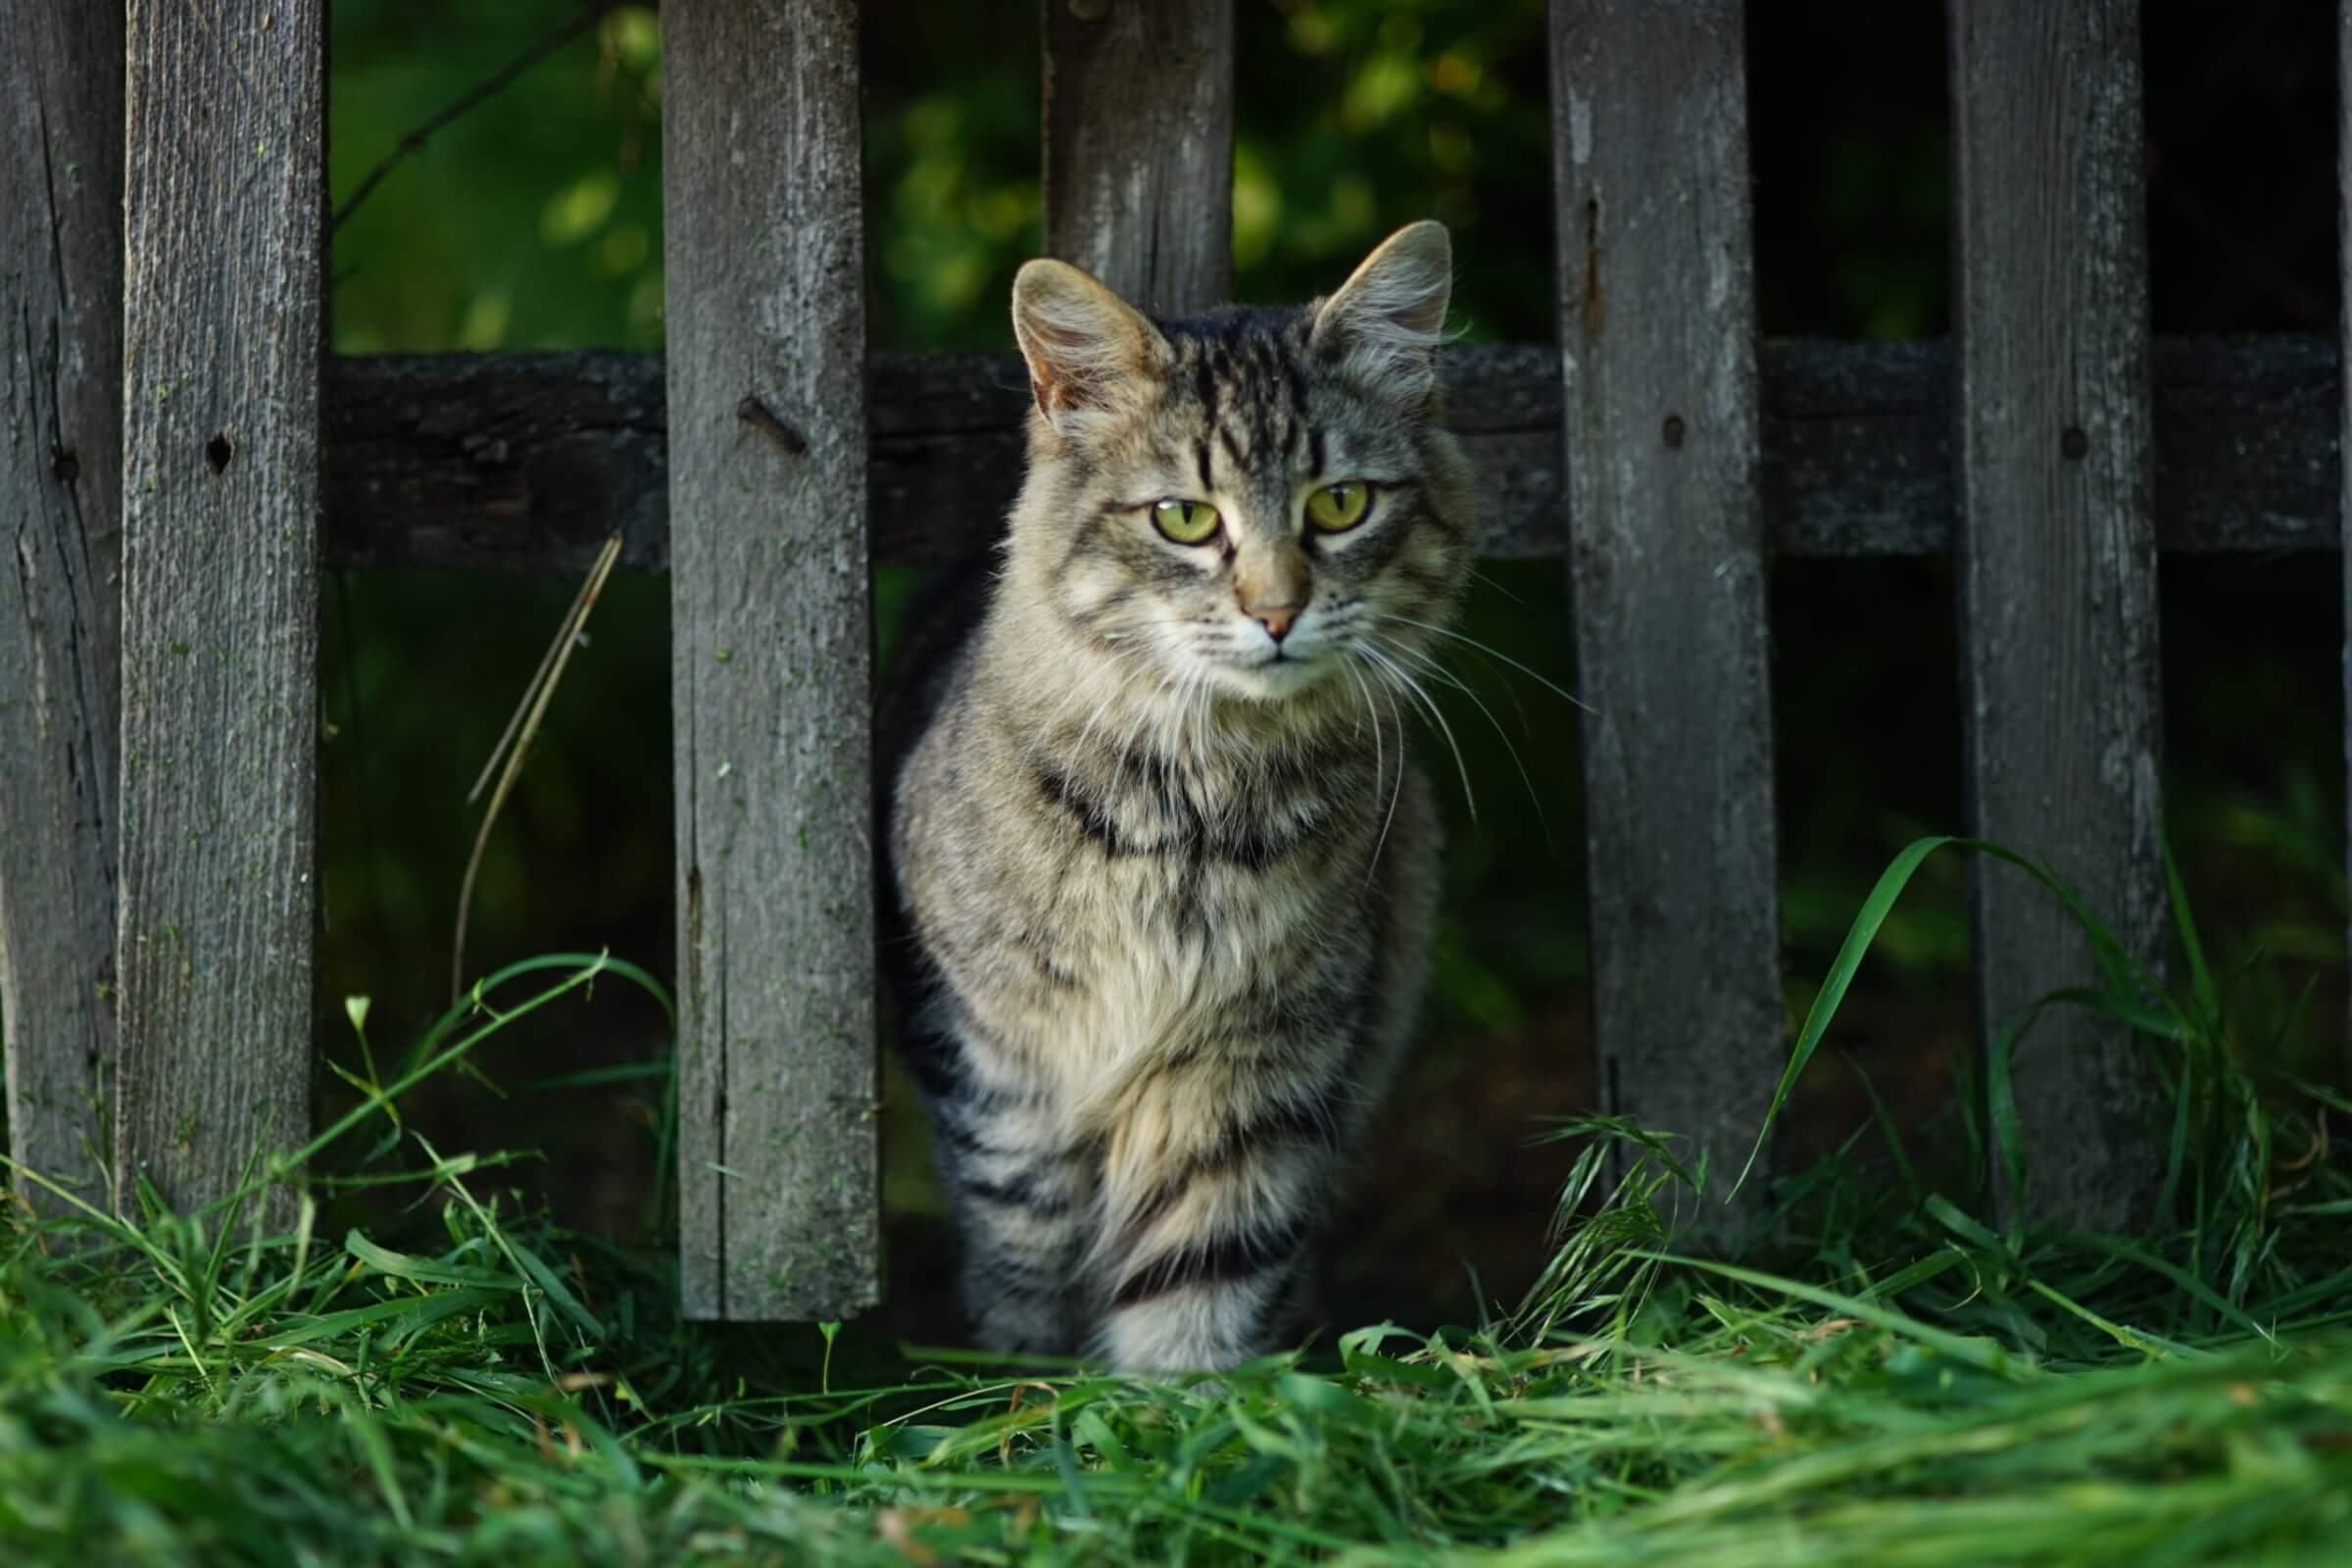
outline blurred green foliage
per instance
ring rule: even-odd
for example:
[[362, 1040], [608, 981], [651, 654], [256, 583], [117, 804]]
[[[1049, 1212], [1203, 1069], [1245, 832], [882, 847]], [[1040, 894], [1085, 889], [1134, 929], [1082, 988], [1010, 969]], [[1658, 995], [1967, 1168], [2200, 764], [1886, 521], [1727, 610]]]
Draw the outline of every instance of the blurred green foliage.
[[[1543, 341], [1555, 319], [1544, 0], [1237, 0], [1236, 293], [1248, 300], [1295, 300], [1330, 287], [1390, 227], [1434, 213], [1457, 231], [1457, 318], [1473, 337]], [[1478, 821], [1447, 784], [1454, 833], [1435, 1020], [1363, 1229], [1371, 1261], [1342, 1284], [1418, 1268], [1442, 1295], [1459, 1254], [1508, 1274], [1554, 1179], [1519, 1146], [1530, 1117], [1588, 1103], [1579, 770], [1572, 711], [1535, 683], [1467, 658], [1456, 662], [1501, 722], [1450, 705], [1478, 796]], [[333, 345], [342, 353], [660, 345], [662, 334], [661, 101], [658, 15], [627, 5], [435, 135], [354, 213], [333, 245]], [[2343, 791], [2335, 574], [2288, 561], [2168, 561], [2164, 588], [2169, 812], [2176, 843], [2227, 954], [2269, 953], [2248, 985], [2276, 987], [2280, 1013], [2307, 973], [2326, 976], [2298, 1047], [2305, 1066], [2339, 1062], [2343, 1012]], [[476, 820], [463, 799], [575, 585], [484, 578], [353, 576], [328, 605], [327, 1039], [346, 992], [372, 992], [385, 1034], [437, 1008], [458, 882]], [[1940, 8], [1784, 0], [1749, 8], [1759, 310], [1765, 331], [1857, 338], [1926, 336], [1947, 328], [1950, 238]], [[1802, 1007], [1870, 880], [1898, 845], [1963, 817], [1951, 573], [1942, 562], [1779, 563], [1771, 584], [1785, 922], [1791, 1008]], [[2230, 12], [2149, 7], [2150, 248], [2160, 331], [2313, 329], [2334, 322], [2331, 39], [2322, 8], [2250, 0]], [[1004, 306], [1013, 269], [1039, 245], [1037, 7], [872, 0], [864, 33], [870, 333], [878, 348], [1010, 347]], [[666, 585], [620, 579], [599, 610], [483, 866], [468, 971], [549, 948], [612, 949], [666, 972], [671, 952]], [[1934, 1112], [1970, 1032], [1962, 868], [1936, 861], [1888, 923], [1813, 1080], [1818, 1137], [1840, 1138], [1864, 1117], [1856, 1065], [1914, 1122]], [[345, 194], [413, 128], [574, 14], [572, 0], [338, 0], [333, 12], [332, 189]], [[553, 1103], [502, 1102], [479, 1083], [436, 1107], [452, 1143], [511, 1144], [515, 1115], [548, 1146], [546, 1186], [573, 1222], [623, 1224], [643, 1184], [652, 1105], [637, 1090], [568, 1090]], [[1467, 622], [1474, 634], [1573, 690], [1564, 573], [1555, 563], [1488, 564]], [[482, 1063], [499, 1089], [659, 1053], [659, 1018], [612, 998]], [[919, 1128], [901, 1118], [889, 1192], [904, 1208], [927, 1205]], [[877, 583], [885, 637], [906, 574]]]

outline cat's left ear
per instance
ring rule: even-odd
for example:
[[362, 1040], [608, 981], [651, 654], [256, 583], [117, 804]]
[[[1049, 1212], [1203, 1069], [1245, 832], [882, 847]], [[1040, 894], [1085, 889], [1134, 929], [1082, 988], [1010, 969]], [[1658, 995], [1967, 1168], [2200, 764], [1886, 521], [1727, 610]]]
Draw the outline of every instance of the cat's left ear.
[[1073, 416], [1112, 411], [1135, 399], [1146, 375], [1165, 365], [1171, 350], [1156, 327], [1111, 289], [1082, 270], [1054, 259], [1034, 259], [1016, 273], [1011, 304], [1016, 337], [1028, 367], [1037, 405], [1048, 420], [1060, 427]]
[[1437, 220], [1421, 220], [1398, 230], [1379, 246], [1334, 294], [1318, 304], [1309, 343], [1318, 354], [1339, 361], [1346, 372], [1411, 402], [1425, 398], [1435, 380], [1435, 350], [1441, 341], [1450, 292], [1451, 251], [1448, 230]]

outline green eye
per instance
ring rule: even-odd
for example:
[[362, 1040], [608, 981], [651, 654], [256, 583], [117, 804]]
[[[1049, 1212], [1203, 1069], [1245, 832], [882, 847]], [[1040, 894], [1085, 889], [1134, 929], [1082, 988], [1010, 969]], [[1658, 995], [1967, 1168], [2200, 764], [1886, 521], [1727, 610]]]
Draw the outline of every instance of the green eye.
[[1334, 533], [1345, 531], [1360, 523], [1367, 514], [1372, 495], [1372, 485], [1359, 481], [1348, 481], [1325, 486], [1311, 494], [1306, 503], [1306, 515], [1311, 525], [1320, 531]]
[[1202, 502], [1166, 498], [1152, 508], [1152, 519], [1159, 530], [1170, 540], [1184, 545], [1196, 545], [1205, 542], [1217, 529], [1220, 516], [1214, 508]]

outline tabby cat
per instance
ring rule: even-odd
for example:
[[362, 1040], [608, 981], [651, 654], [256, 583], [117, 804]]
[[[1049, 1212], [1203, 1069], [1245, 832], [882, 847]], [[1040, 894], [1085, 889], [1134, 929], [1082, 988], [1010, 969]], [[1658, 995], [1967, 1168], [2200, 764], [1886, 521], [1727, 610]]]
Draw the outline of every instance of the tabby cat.
[[997, 1350], [1082, 1353], [1131, 1370], [1223, 1369], [1269, 1349], [1293, 1327], [1309, 1241], [1414, 1027], [1437, 892], [1440, 841], [1428, 784], [1406, 755], [1405, 721], [1469, 569], [1472, 494], [1466, 463], [1442, 425], [1434, 360], [1449, 294], [1450, 243], [1443, 225], [1421, 221], [1390, 237], [1335, 294], [1298, 309], [1223, 309], [1196, 319], [1152, 321], [1084, 271], [1051, 259], [1028, 262], [1013, 286], [1013, 318], [1034, 390], [1026, 480], [992, 566], [912, 618], [912, 671], [885, 723], [890, 855], [901, 922], [890, 940], [906, 1057], [926, 1100], [961, 1244], [960, 1288], [979, 1342]]

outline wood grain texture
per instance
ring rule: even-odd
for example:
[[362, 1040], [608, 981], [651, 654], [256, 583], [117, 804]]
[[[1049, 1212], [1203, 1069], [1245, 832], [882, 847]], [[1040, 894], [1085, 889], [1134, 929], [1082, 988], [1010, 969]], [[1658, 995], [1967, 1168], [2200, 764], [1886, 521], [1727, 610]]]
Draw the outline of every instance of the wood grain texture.
[[[665, 571], [669, 558], [664, 368], [658, 355], [594, 352], [522, 355], [379, 356], [329, 361], [327, 563], [335, 567], [543, 571], [577, 578], [612, 531], [625, 535], [624, 566]], [[1948, 552], [1952, 535], [1953, 356], [1947, 343], [1873, 344], [1765, 342], [1761, 359], [1763, 493], [1767, 541], [1776, 555], [1803, 557], [1920, 556]], [[2157, 525], [2165, 552], [2295, 552], [2337, 548], [2341, 398], [2336, 342], [2314, 334], [2166, 341], [2156, 344]], [[875, 354], [868, 370], [870, 541], [877, 564], [936, 564], [999, 529], [1018, 483], [1027, 391], [1017, 359], [978, 353]], [[1446, 352], [1450, 420], [1478, 471], [1482, 556], [1540, 559], [1563, 554], [1559, 352], [1549, 345], [1476, 346]]]
[[1713, 1155], [1720, 1190], [1752, 1148], [1781, 1064], [1783, 1041], [1762, 518], [1762, 474], [1741, 4], [1733, 0], [1661, 7], [1635, 0], [1553, 0], [1551, 29], [1567, 515], [1582, 717], [1596, 1054], [1605, 1108], [1688, 1139]]
[[[2138, 25], [2136, 0], [1954, 0], [1949, 13], [1958, 199], [1960, 618], [1971, 826], [1982, 835], [2048, 859], [2146, 964], [2162, 961], [2156, 570]], [[2012, 1073], [2031, 1157], [2026, 1211], [2095, 1228], [2122, 1228], [2144, 1216], [2157, 1171], [2158, 1142], [2147, 1135], [2154, 1077], [2123, 1030], [2070, 1007], [2045, 1013], [2021, 1051]], [[2086, 938], [2052, 898], [2012, 868], [1979, 861], [1972, 893], [1980, 1026], [1987, 1040], [2051, 989], [2096, 980]]]
[[1045, 250], [1092, 272], [1149, 315], [1184, 316], [1227, 299], [1230, 287], [1234, 69], [1234, 0], [1043, 0]]
[[121, 963], [122, 969], [120, 1171], [145, 1173], [175, 1205], [197, 1205], [230, 1187], [255, 1152], [301, 1142], [309, 1132], [314, 937], [324, 95], [324, 0], [200, 9], [159, 0], [132, 0], [128, 13]]
[[[0, 8], [0, 121], [10, 152], [0, 159], [0, 1037], [7, 1045], [7, 1114], [13, 1158], [102, 1202], [107, 1158], [99, 1102], [101, 1074], [114, 1060], [122, 418], [122, 8], [89, 0], [22, 0]], [[19, 1196], [47, 1205], [41, 1190], [20, 1177]]]
[[319, 535], [319, 307], [324, 211], [324, 0], [290, 0], [206, 12], [158, 0], [130, 0], [127, 86], [122, 468], [122, 1097], [116, 1149], [120, 1172], [143, 1171], [177, 1206], [194, 1206], [231, 1187], [255, 1151], [302, 1142], [311, 1130], [311, 992], [318, 850], [318, 539]]
[[673, 632], [673, 702], [681, 1003], [679, 1163], [684, 1304], [690, 1316], [741, 1320], [841, 1318], [879, 1299], [876, 1005], [869, 749], [871, 631], [865, 524], [866, 434], [857, 8], [854, 0], [750, 0], [665, 10], [664, 163]]

